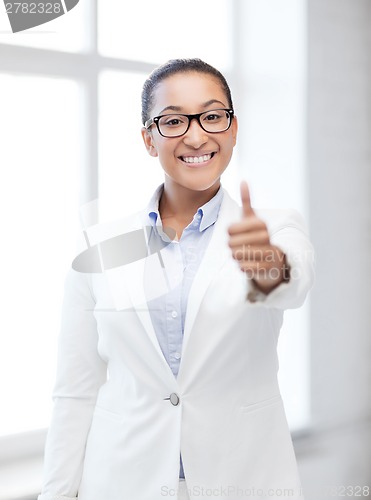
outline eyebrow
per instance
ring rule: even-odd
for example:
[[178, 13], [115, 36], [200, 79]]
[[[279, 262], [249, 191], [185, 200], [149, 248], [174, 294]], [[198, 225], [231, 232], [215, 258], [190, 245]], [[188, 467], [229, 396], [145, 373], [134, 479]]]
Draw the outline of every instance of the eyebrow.
[[[166, 107], [158, 114], [161, 115], [166, 111], [169, 110], [179, 112], [181, 112], [183, 108], [179, 106], [178, 106], [171, 105]], [[224, 108], [225, 106], [225, 104], [224, 103], [220, 101], [215, 99], [212, 99], [206, 102], [201, 105], [202, 108], [206, 108], [210, 106], [212, 104], [216, 103], [221, 104]]]

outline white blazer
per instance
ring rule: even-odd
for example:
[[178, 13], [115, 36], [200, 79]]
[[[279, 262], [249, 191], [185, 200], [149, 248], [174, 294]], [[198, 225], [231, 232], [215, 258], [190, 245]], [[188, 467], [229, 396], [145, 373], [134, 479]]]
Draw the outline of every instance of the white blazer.
[[[43, 490], [38, 500], [69, 500], [77, 497], [81, 500], [145, 500], [176, 499], [179, 479], [179, 456], [181, 451], [186, 479], [191, 498], [204, 499], [217, 498], [229, 500], [273, 498], [303, 499], [296, 461], [277, 380], [278, 361], [276, 347], [285, 308], [299, 307], [303, 302], [313, 280], [313, 252], [300, 217], [296, 212], [284, 210], [256, 211], [267, 223], [271, 241], [285, 252], [291, 268], [291, 282], [281, 284], [268, 295], [253, 304], [246, 297], [250, 284], [232, 257], [228, 244], [227, 227], [241, 217], [241, 209], [225, 190], [223, 200], [211, 239], [196, 275], [189, 295], [179, 375], [175, 378], [160, 349], [146, 304], [143, 285], [145, 266], [160, 260], [156, 256], [98, 274], [70, 271], [67, 276], [60, 337], [57, 377], [54, 393], [55, 407], [46, 445]], [[87, 231], [91, 245], [145, 225], [147, 214], [143, 212], [128, 219], [94, 226]]]

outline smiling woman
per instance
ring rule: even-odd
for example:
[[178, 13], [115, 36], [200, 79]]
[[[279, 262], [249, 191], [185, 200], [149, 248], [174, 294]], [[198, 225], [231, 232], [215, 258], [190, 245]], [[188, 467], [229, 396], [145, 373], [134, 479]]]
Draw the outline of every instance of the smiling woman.
[[[198, 60], [179, 60], [170, 62], [152, 75], [145, 84], [142, 96], [143, 109], [142, 118], [145, 125], [141, 132], [148, 152], [152, 157], [158, 157], [165, 174], [165, 188], [161, 203], [166, 218], [177, 212], [181, 217], [185, 226], [189, 223], [196, 209], [220, 188], [220, 177], [229, 164], [236, 141], [237, 133], [237, 120], [233, 113], [230, 91], [224, 91], [227, 86], [224, 77], [212, 67]], [[189, 189], [198, 192], [198, 196], [193, 195], [193, 204], [188, 204]], [[178, 115], [164, 114], [168, 111], [177, 111]], [[176, 223], [173, 216], [172, 222]]]
[[96, 244], [138, 231], [144, 233], [148, 256], [123, 265], [111, 266], [109, 261], [101, 274], [88, 268], [81, 272], [71, 269], [66, 280], [53, 415], [46, 446], [44, 484], [39, 500], [91, 500], [133, 498], [152, 500], [171, 491], [180, 500], [195, 496], [208, 499], [212, 490], [229, 491], [222, 498], [239, 500], [241, 491], [257, 491], [256, 499], [275, 491], [288, 491], [291, 499], [303, 499], [294, 451], [277, 380], [277, 339], [282, 325], [284, 309], [301, 307], [313, 280], [312, 249], [300, 216], [289, 210], [257, 210], [252, 208], [247, 183], [241, 183], [242, 208], [221, 185], [221, 177], [229, 165], [237, 139], [237, 122], [227, 81], [215, 68], [198, 59], [170, 60], [152, 72], [144, 85], [142, 96], [142, 136], [147, 153], [160, 162], [164, 177], [145, 209], [124, 219], [87, 228], [85, 237]]

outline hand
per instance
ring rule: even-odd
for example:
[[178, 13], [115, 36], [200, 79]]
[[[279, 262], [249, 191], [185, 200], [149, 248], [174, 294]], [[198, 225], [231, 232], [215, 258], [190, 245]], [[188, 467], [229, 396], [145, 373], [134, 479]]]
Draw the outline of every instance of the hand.
[[232, 250], [233, 257], [238, 261], [241, 271], [245, 272], [248, 277], [252, 279], [260, 290], [267, 294], [282, 282], [288, 280], [288, 268], [285, 255], [278, 247], [271, 245], [267, 227], [263, 220], [258, 218], [251, 206], [249, 190], [247, 184], [244, 180], [241, 184], [242, 213], [242, 219], [238, 222], [231, 225], [228, 230], [230, 236], [229, 245]]

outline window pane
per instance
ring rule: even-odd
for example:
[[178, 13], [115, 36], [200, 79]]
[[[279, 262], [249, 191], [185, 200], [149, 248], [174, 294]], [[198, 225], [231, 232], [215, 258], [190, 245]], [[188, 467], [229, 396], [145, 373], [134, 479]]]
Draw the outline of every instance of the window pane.
[[102, 73], [99, 83], [100, 95], [99, 108], [99, 192], [100, 220], [114, 219], [137, 210], [145, 206], [156, 186], [162, 182], [163, 174], [157, 159], [149, 156], [145, 148], [141, 135], [141, 91], [146, 75], [108, 71]]
[[0, 414], [0, 435], [22, 432], [47, 426], [50, 420], [51, 394], [55, 378], [56, 356], [56, 340], [60, 325], [60, 312], [65, 274], [74, 255], [78, 221], [77, 175], [80, 159], [81, 130], [79, 126], [81, 94], [78, 84], [67, 80], [0, 74], [0, 107], [1, 111], [0, 126], [1, 147], [0, 152], [0, 204], [2, 239], [0, 253], [2, 268], [0, 284], [1, 317], [0, 352], [0, 390], [2, 401], [2, 410]]
[[120, 0], [98, 0], [98, 7], [99, 35], [98, 44], [100, 52], [106, 56], [139, 60], [157, 63], [161, 63], [171, 58], [188, 57], [199, 57], [221, 69], [229, 69], [232, 61], [232, 49], [230, 41], [231, 34], [230, 23], [230, 0], [189, 0], [185, 2], [174, 2], [174, 0], [162, 0], [158, 3], [151, 0], [142, 0], [138, 2], [124, 2]]
[[291, 431], [299, 431], [310, 424], [310, 345], [309, 302], [308, 298], [306, 303], [299, 309], [285, 311], [284, 319], [284, 323], [280, 334], [278, 344], [279, 366], [278, 378], [282, 395], [284, 401], [287, 419]]
[[91, 18], [91, 3], [88, 1], [81, 0], [71, 11], [45, 24], [20, 32], [12, 33], [10, 23], [5, 11], [5, 7], [0, 8], [0, 43], [47, 49], [51, 49], [72, 52], [77, 52], [87, 50], [88, 46], [88, 34]]

